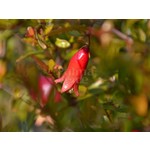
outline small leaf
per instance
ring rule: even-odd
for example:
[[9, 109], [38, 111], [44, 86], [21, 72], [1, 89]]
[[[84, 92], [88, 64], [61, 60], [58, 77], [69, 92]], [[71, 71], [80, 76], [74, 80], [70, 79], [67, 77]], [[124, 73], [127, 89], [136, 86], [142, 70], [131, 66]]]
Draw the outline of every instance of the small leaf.
[[74, 41], [74, 36], [71, 36], [69, 40], [70, 43], [73, 43]]
[[41, 69], [46, 72], [48, 72], [48, 67], [44, 62], [34, 55], [30, 56], [33, 58], [36, 63], [40, 68]]
[[42, 40], [38, 39], [38, 44], [42, 47], [40, 48], [46, 49], [48, 47], [46, 45]]
[[87, 91], [87, 87], [86, 87], [82, 85], [81, 86], [80, 84], [79, 89], [80, 96], [84, 96], [85, 95]]
[[66, 48], [70, 47], [70, 44], [67, 40], [56, 38], [56, 43], [55, 41], [56, 46], [60, 47], [61, 48]]
[[54, 24], [51, 24], [45, 27], [47, 28], [44, 30], [44, 34], [46, 35], [50, 33], [53, 28]]
[[68, 53], [63, 54], [63, 58], [67, 60], [70, 60], [74, 54], [79, 50], [76, 49], [74, 50], [72, 50]]
[[55, 64], [54, 60], [52, 59], [51, 58], [48, 62], [48, 65], [49, 71], [53, 71]]
[[103, 81], [104, 82], [102, 78], [99, 78], [98, 80], [89, 86], [89, 90], [90, 89], [98, 88], [102, 83], [103, 85]]
[[16, 99], [17, 99], [21, 98], [23, 93], [22, 92], [20, 88], [15, 88], [13, 92], [15, 100]]
[[69, 32], [69, 34], [76, 37], [81, 36], [80, 32], [76, 30], [73, 30]]
[[35, 35], [39, 45], [42, 47], [40, 48], [46, 49], [47, 47], [48, 46], [44, 43], [43, 38], [40, 34], [39, 36], [37, 32], [35, 32], [36, 34]]
[[146, 35], [144, 31], [140, 28], [138, 31], [139, 33], [139, 37], [142, 42], [145, 42], [146, 38]]
[[35, 46], [37, 43], [36, 39], [29, 37], [25, 37], [27, 38], [22, 38], [22, 41], [28, 44], [32, 44], [30, 45]]
[[26, 58], [27, 57], [31, 56], [32, 55], [43, 53], [43, 51], [30, 51], [21, 56], [16, 60], [17, 63], [22, 60]]

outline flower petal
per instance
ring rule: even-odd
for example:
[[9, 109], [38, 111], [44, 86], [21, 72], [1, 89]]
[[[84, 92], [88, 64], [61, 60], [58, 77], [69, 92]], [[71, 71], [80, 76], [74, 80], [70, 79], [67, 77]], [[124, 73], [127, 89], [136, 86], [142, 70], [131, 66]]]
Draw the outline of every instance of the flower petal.
[[79, 96], [78, 88], [78, 84], [80, 81], [83, 75], [84, 71], [86, 68], [88, 61], [89, 57], [89, 53], [88, 46], [86, 45], [84, 46], [76, 53], [74, 55], [71, 59], [69, 63], [68, 67], [66, 71], [62, 77], [56, 80], [55, 79], [55, 83], [63, 82], [64, 81], [61, 91], [61, 93], [68, 91], [73, 88], [76, 95], [77, 96]]
[[75, 95], [78, 96], [79, 96], [78, 85], [76, 82], [73, 87]]
[[64, 73], [63, 76], [55, 80], [55, 82], [56, 84], [64, 81], [65, 79], [65, 74], [67, 73]]
[[40, 75], [38, 80], [38, 84], [39, 94], [41, 101], [40, 103], [41, 107], [44, 107], [48, 101], [49, 100], [49, 96], [51, 92], [53, 87], [53, 83], [51, 78], [49, 77], [45, 77], [47, 76]]
[[62, 87], [61, 92], [62, 93], [67, 91], [71, 89], [75, 83], [77, 81], [73, 78], [68, 76], [67, 79], [66, 77]]

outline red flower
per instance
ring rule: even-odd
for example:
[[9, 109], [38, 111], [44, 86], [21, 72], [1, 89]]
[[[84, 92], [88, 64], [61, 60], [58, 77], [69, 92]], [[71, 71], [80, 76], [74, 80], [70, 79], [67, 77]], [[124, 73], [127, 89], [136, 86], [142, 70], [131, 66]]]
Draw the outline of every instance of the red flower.
[[49, 96], [53, 87], [53, 82], [51, 78], [50, 77], [46, 77], [46, 76], [41, 75], [39, 76], [38, 87], [39, 91], [39, 95], [41, 99], [41, 104], [40, 104], [42, 107], [45, 106], [46, 103], [48, 102]]
[[61, 102], [62, 98], [61, 100], [61, 93], [58, 91], [56, 91], [54, 99], [54, 102], [59, 103], [57, 102]]
[[43, 75], [39, 75], [38, 80], [38, 87], [36, 91], [34, 88], [33, 88], [29, 90], [30, 96], [31, 96], [33, 100], [38, 101], [39, 99], [40, 106], [43, 107], [47, 104], [49, 99], [50, 99], [50, 93], [51, 95], [53, 91], [54, 93], [54, 102], [58, 103], [59, 102], [63, 99], [61, 99], [61, 94], [55, 89], [54, 88], [54, 83], [51, 77], [47, 77]]
[[86, 45], [81, 48], [80, 48], [78, 52], [74, 54], [74, 55], [71, 59], [69, 63], [68, 67], [64, 74], [63, 74], [61, 78], [55, 80], [55, 83], [63, 82], [64, 81], [61, 91], [61, 93], [66, 92], [73, 88], [74, 91], [76, 96], [79, 96], [78, 87], [78, 85], [80, 81], [82, 78], [82, 77], [87, 65], [89, 57], [89, 50], [87, 45]]

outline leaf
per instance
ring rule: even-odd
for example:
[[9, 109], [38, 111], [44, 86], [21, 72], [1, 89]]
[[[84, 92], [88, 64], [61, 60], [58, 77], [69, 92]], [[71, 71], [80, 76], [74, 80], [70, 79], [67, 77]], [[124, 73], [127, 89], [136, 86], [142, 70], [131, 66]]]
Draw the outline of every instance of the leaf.
[[39, 45], [42, 47], [40, 48], [46, 49], [47, 47], [48, 46], [44, 43], [43, 39], [44, 40], [42, 36], [40, 34], [39, 36], [37, 32], [35, 32], [35, 35]]
[[43, 51], [30, 51], [25, 54], [19, 57], [16, 61], [16, 63], [17, 63], [28, 57], [32, 55], [43, 53]]
[[74, 40], [75, 42], [74, 36], [71, 36], [69, 40], [70, 43], [74, 43]]
[[48, 62], [48, 65], [49, 71], [53, 71], [55, 65], [55, 61], [52, 59], [51, 58]]
[[118, 106], [120, 107], [116, 108], [116, 111], [121, 112], [127, 112], [128, 111], [128, 107], [126, 106]]
[[74, 50], [69, 51], [71, 52], [67, 52], [63, 54], [63, 58], [67, 60], [70, 60], [73, 55], [79, 50], [76, 49]]
[[85, 95], [87, 91], [87, 87], [86, 87], [82, 85], [81, 86], [80, 84], [79, 89], [80, 96], [84, 96]]
[[55, 45], [61, 48], [66, 48], [70, 47], [70, 44], [67, 40], [56, 38]]
[[42, 48], [45, 50], [47, 47], [46, 45], [42, 40], [38, 39], [38, 43], [41, 47]]
[[94, 89], [99, 87], [104, 81], [102, 78], [99, 78], [98, 80], [89, 86], [89, 89]]
[[145, 42], [146, 38], [146, 35], [144, 31], [140, 28], [138, 31], [140, 36], [139, 37], [142, 42]]
[[40, 68], [41, 69], [46, 72], [48, 72], [48, 67], [44, 62], [34, 55], [32, 55], [32, 57], [36, 63]]
[[45, 36], [46, 35], [50, 33], [53, 28], [54, 24], [51, 24], [47, 26], [46, 27], [44, 31]]
[[6, 39], [7, 38], [11, 36], [13, 32], [11, 31], [13, 30], [6, 30], [2, 32], [0, 32], [0, 40]]
[[69, 34], [76, 37], [81, 36], [80, 32], [76, 30], [73, 30], [69, 32]]

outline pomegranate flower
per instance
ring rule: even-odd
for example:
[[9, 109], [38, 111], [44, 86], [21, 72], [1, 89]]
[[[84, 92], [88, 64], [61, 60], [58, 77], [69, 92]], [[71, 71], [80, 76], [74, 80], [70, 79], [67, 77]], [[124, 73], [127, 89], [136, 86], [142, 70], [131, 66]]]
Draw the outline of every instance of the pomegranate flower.
[[49, 98], [50, 94], [52, 94], [53, 91], [54, 93], [54, 102], [58, 103], [59, 102], [61, 101], [61, 93], [59, 92], [55, 89], [54, 88], [54, 83], [51, 77], [47, 77], [43, 75], [40, 74], [38, 78], [38, 83], [37, 83], [38, 85], [37, 92], [34, 88], [30, 89], [29, 90], [30, 95], [33, 100], [38, 101], [39, 99], [40, 106], [43, 107], [48, 103]]
[[46, 105], [45, 104], [48, 102], [48, 98], [50, 94], [53, 87], [53, 82], [51, 78], [50, 77], [46, 77], [42, 75], [39, 76], [38, 87], [39, 91], [39, 95], [41, 99], [41, 104], [40, 104], [42, 107]]
[[74, 54], [74, 55], [71, 59], [70, 61], [67, 69], [64, 73], [60, 78], [55, 80], [55, 82], [56, 84], [60, 82], [63, 82], [63, 87], [62, 85], [61, 93], [69, 91], [71, 89], [75, 90], [74, 91], [76, 96], [79, 96], [78, 87], [78, 85], [79, 83], [82, 78], [84, 72], [88, 63], [89, 55], [89, 50], [88, 45], [86, 45], [81, 48], [80, 48], [78, 52]]

